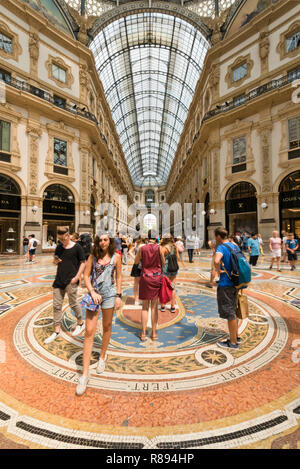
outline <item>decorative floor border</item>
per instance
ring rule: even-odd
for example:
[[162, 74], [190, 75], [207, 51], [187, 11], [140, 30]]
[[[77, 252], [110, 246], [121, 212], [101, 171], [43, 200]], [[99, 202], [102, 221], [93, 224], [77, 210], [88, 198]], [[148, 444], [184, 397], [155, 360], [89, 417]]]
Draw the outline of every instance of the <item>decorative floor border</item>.
[[7, 432], [21, 439], [26, 443], [33, 443], [54, 449], [81, 449], [86, 448], [119, 449], [208, 449], [235, 448], [261, 441], [298, 425], [297, 419], [300, 419], [300, 397], [286, 406], [284, 410], [277, 410], [257, 418], [246, 421], [242, 423], [215, 430], [179, 435], [166, 435], [155, 437], [151, 440], [144, 436], [121, 436], [117, 435], [73, 430], [41, 421], [28, 416], [20, 415], [14, 410], [0, 403], [0, 427], [7, 427]]

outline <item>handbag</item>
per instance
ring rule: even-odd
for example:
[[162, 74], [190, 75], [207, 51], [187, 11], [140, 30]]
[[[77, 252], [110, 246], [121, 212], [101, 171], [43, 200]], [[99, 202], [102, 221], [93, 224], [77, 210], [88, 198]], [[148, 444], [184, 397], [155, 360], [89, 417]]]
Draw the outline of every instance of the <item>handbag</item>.
[[237, 318], [241, 319], [245, 319], [249, 316], [248, 299], [246, 295], [244, 295], [242, 291], [240, 291], [237, 293], [236, 304], [236, 312]]
[[161, 304], [165, 304], [171, 301], [173, 289], [171, 282], [168, 277], [164, 276], [162, 279], [162, 283], [160, 288], [159, 295], [160, 302]]

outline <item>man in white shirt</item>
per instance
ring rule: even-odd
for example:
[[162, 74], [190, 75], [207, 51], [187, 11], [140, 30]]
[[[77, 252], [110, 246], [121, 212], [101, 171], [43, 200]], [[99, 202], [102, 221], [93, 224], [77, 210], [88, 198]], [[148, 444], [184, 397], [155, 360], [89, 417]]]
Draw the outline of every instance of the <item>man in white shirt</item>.
[[32, 234], [30, 235], [29, 236], [29, 242], [28, 247], [29, 257], [29, 261], [27, 262], [31, 262], [33, 263], [35, 262], [36, 252], [36, 247], [38, 246], [39, 242], [35, 237], [35, 236], [36, 235]]
[[193, 263], [193, 254], [194, 252], [196, 239], [194, 235], [188, 235], [186, 238], [186, 249], [188, 250], [189, 262], [189, 263]]

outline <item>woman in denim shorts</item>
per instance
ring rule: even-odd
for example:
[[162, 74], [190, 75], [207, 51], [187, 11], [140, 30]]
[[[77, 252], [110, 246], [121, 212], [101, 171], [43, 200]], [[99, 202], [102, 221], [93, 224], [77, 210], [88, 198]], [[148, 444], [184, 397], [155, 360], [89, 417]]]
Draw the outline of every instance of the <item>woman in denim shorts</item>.
[[102, 309], [102, 322], [103, 326], [102, 345], [98, 365], [96, 371], [99, 374], [105, 371], [106, 351], [110, 342], [113, 315], [115, 308], [119, 309], [122, 305], [121, 284], [122, 268], [120, 255], [116, 253], [116, 247], [114, 239], [107, 234], [95, 237], [93, 250], [87, 261], [84, 273], [84, 281], [89, 293], [82, 298], [81, 306], [86, 309], [86, 321], [83, 356], [83, 373], [79, 380], [76, 390], [76, 395], [81, 395], [85, 392], [87, 384], [89, 380], [89, 368], [94, 338], [96, 332], [99, 310]]

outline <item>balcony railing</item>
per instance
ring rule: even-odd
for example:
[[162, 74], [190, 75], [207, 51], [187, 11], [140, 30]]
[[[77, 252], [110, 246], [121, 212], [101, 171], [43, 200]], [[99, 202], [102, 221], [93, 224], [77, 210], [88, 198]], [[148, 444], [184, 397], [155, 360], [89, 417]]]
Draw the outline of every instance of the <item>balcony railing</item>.
[[[252, 90], [246, 94], [240, 96], [235, 98], [231, 101], [226, 101], [224, 104], [216, 106], [216, 107], [205, 114], [201, 122], [200, 127], [201, 127], [203, 123], [211, 118], [223, 113], [225, 113], [246, 104], [256, 98], [274, 90], [279, 89], [296, 80], [300, 78], [300, 73], [292, 75], [290, 74], [271, 81]], [[186, 154], [187, 156], [191, 153], [193, 145], [199, 136], [200, 131], [198, 131], [194, 136], [191, 147], [187, 150]]]
[[205, 114], [202, 120], [201, 124], [205, 121], [215, 116], [232, 110], [238, 107], [246, 104], [256, 98], [274, 90], [281, 88], [299, 78], [298, 76], [285, 75], [286, 76], [275, 79], [252, 90], [246, 94], [242, 95], [242, 99], [238, 100], [235, 97], [232, 101], [228, 101], [223, 104], [218, 106]]

